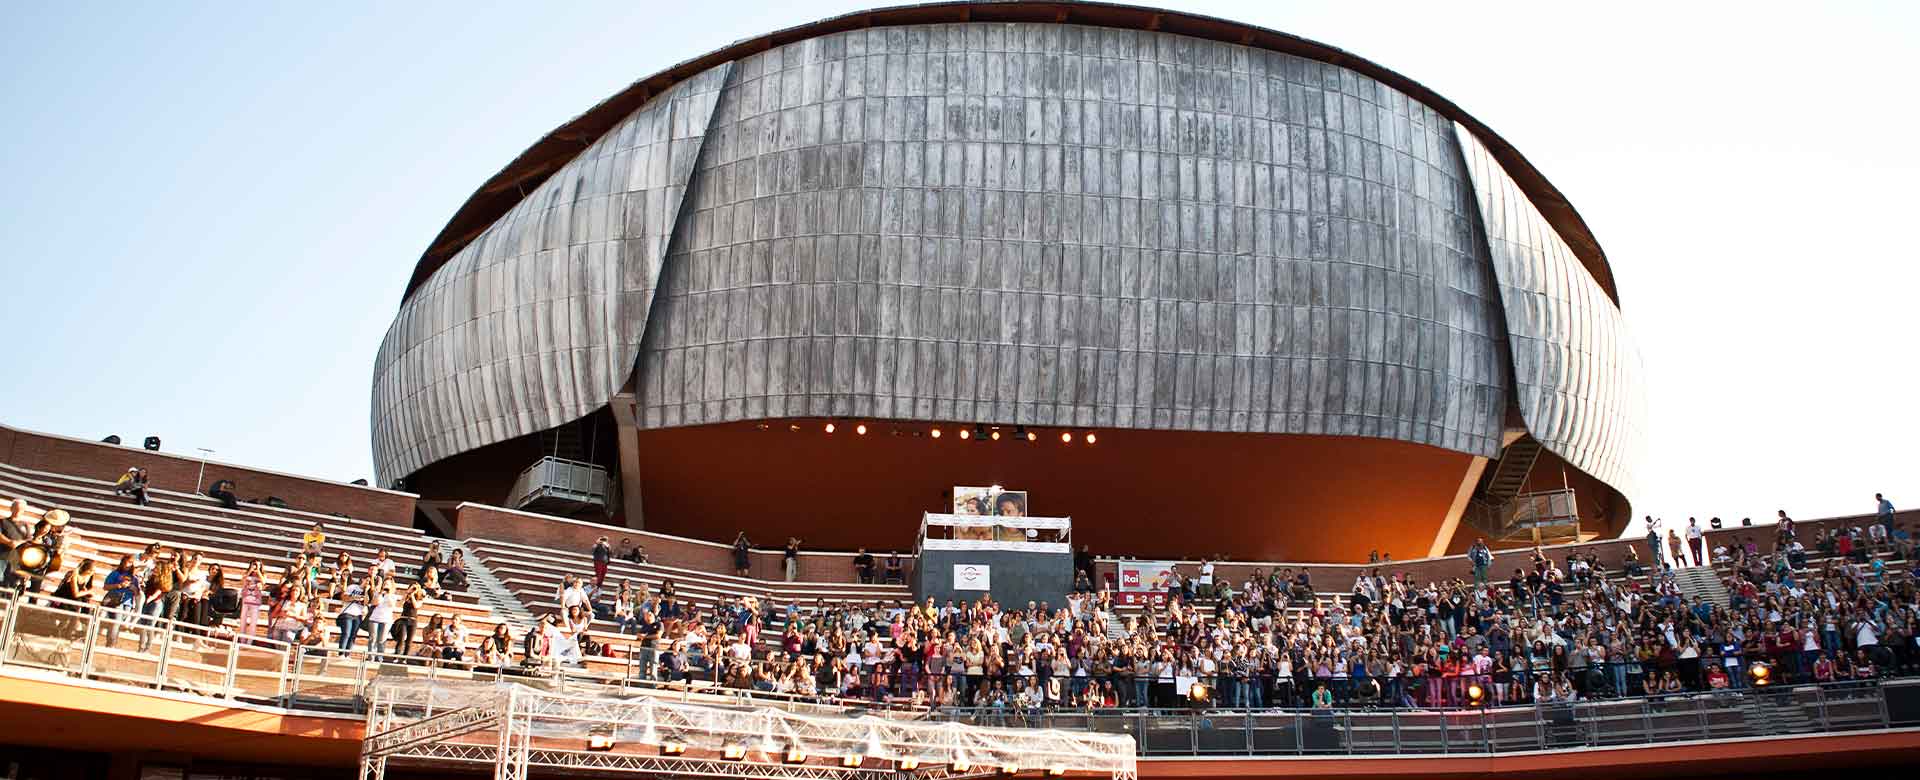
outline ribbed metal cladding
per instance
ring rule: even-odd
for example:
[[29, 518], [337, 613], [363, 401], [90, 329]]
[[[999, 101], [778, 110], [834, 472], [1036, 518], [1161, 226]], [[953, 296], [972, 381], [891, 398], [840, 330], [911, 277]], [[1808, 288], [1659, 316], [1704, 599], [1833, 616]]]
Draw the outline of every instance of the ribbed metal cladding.
[[[1044, 23], [974, 23], [870, 28], [793, 41], [699, 74], [658, 96], [535, 190], [407, 299], [378, 357], [373, 410], [376, 465], [385, 480], [470, 449], [551, 427], [594, 411], [633, 373], [644, 428], [802, 415], [1381, 437], [1487, 456], [1497, 454], [1512, 365], [1555, 359], [1507, 354], [1503, 302], [1453, 123], [1419, 102], [1348, 69], [1298, 56], [1160, 32]], [[1570, 440], [1591, 428], [1635, 423], [1569, 420]], [[1594, 287], [1578, 263], [1554, 267]]]
[[1049, 24], [960, 24], [862, 30], [800, 41], [740, 61], [719, 105], [649, 331], [638, 383], [645, 427], [802, 415], [1377, 436], [1487, 455], [1495, 453], [1506, 388], [1491, 274], [1474, 258], [1469, 189], [1444, 118], [1354, 72], [1302, 58], [1162, 33]]
[[1644, 447], [1645, 400], [1640, 352], [1619, 310], [1479, 140], [1456, 125], [1456, 135], [1469, 172], [1494, 274], [1498, 280], [1512, 357], [1514, 386], [1523, 420], [1536, 439], [1564, 460], [1631, 498], [1637, 485], [1634, 471]]
[[549, 178], [439, 270], [403, 304], [377, 355], [372, 401], [372, 424], [376, 470], [384, 482], [446, 457], [559, 425], [603, 407], [631, 374], [673, 228], [719, 92], [731, 66], [722, 66], [677, 84], [585, 150], [560, 173]]

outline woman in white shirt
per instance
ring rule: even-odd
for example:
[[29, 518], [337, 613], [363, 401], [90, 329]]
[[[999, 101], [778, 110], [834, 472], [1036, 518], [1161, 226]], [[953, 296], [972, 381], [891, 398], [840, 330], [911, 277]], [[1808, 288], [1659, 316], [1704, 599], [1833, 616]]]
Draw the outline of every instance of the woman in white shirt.
[[466, 649], [469, 645], [471, 639], [469, 630], [465, 624], [461, 615], [455, 614], [450, 625], [445, 632], [446, 647], [443, 657], [447, 660], [464, 661]]
[[376, 587], [366, 621], [368, 630], [367, 648], [370, 654], [376, 658], [385, 653], [387, 642], [397, 607], [398, 599], [394, 586], [391, 581], [387, 581]]

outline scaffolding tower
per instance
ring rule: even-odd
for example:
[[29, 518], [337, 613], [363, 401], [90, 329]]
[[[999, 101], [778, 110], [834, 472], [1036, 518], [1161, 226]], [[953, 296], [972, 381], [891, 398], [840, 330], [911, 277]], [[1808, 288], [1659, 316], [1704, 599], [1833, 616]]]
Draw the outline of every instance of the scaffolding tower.
[[989, 728], [915, 717], [805, 715], [771, 707], [735, 707], [679, 701], [652, 693], [625, 697], [552, 692], [520, 683], [395, 682], [372, 685], [361, 755], [360, 780], [383, 780], [389, 762], [429, 767], [491, 769], [495, 780], [528, 780], [535, 769], [553, 775], [643, 775], [655, 777], [718, 777], [739, 780], [943, 780], [1023, 773], [1138, 780], [1133, 737], [1040, 729]]

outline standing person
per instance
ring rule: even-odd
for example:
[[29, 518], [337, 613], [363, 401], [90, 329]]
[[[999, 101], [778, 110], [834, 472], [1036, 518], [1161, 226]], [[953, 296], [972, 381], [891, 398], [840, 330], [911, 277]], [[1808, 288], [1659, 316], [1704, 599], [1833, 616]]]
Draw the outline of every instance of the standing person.
[[749, 577], [751, 544], [743, 530], [737, 534], [733, 544], [733, 560], [736, 577]]
[[1685, 567], [1686, 563], [1684, 544], [1677, 530], [1669, 528], [1667, 532], [1668, 545], [1673, 561], [1673, 568]]
[[395, 617], [390, 632], [396, 654], [403, 656], [411, 655], [419, 608], [426, 598], [425, 589], [416, 582], [398, 599], [398, 613]]
[[798, 537], [790, 537], [787, 541], [783, 556], [785, 580], [789, 582], [797, 582], [798, 570], [798, 563], [801, 541]]
[[1686, 535], [1686, 543], [1691, 553], [1693, 560], [1693, 565], [1697, 567], [1704, 565], [1703, 550], [1703, 532], [1696, 517], [1690, 517]]
[[108, 630], [107, 646], [116, 644], [121, 625], [133, 621], [139, 613], [140, 601], [141, 577], [137, 572], [136, 555], [128, 554], [122, 556], [117, 566], [107, 574], [104, 583], [103, 607], [113, 610], [112, 622]]
[[1483, 537], [1477, 539], [1468, 551], [1467, 556], [1472, 566], [1474, 582], [1476, 586], [1486, 586], [1489, 582], [1489, 571], [1493, 558], [1490, 550]]
[[607, 536], [601, 534], [596, 541], [591, 551], [594, 571], [594, 584], [595, 590], [603, 587], [613, 555], [613, 550]]
[[394, 583], [390, 580], [381, 580], [376, 577], [369, 578], [371, 584], [369, 598], [371, 602], [366, 621], [368, 629], [367, 646], [370, 657], [377, 659], [384, 655], [396, 616], [396, 607], [399, 600]]
[[240, 603], [239, 626], [239, 637], [254, 638], [262, 604], [265, 600], [264, 565], [258, 560], [253, 560], [243, 575], [239, 595]]
[[1664, 567], [1663, 554], [1659, 531], [1659, 522], [1651, 516], [1645, 516], [1645, 522], [1647, 529], [1646, 541], [1649, 551], [1652, 566], [1656, 571]]
[[339, 629], [338, 650], [350, 652], [363, 624], [366, 613], [366, 593], [360, 583], [349, 580], [341, 590], [340, 597], [342, 603], [335, 621]]
[[1894, 517], [1895, 509], [1891, 502], [1880, 493], [1876, 493], [1875, 498], [1877, 509], [1877, 520], [1885, 530], [1888, 537], [1891, 538], [1894, 527]]

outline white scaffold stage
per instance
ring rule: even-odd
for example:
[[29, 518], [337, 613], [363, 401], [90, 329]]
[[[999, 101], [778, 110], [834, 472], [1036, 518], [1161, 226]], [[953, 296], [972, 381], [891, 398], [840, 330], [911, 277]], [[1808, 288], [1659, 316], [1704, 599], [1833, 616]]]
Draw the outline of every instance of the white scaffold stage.
[[924, 713], [803, 714], [776, 708], [696, 703], [656, 694], [620, 696], [552, 692], [521, 683], [396, 682], [372, 685], [361, 762], [360, 780], [382, 780], [389, 763], [447, 770], [491, 771], [496, 780], [527, 780], [534, 772], [543, 775], [637, 775], [653, 777], [721, 777], [745, 780], [932, 780], [1009, 775], [1137, 778], [1135, 741], [1131, 736], [1037, 729], [990, 728], [929, 719]]

